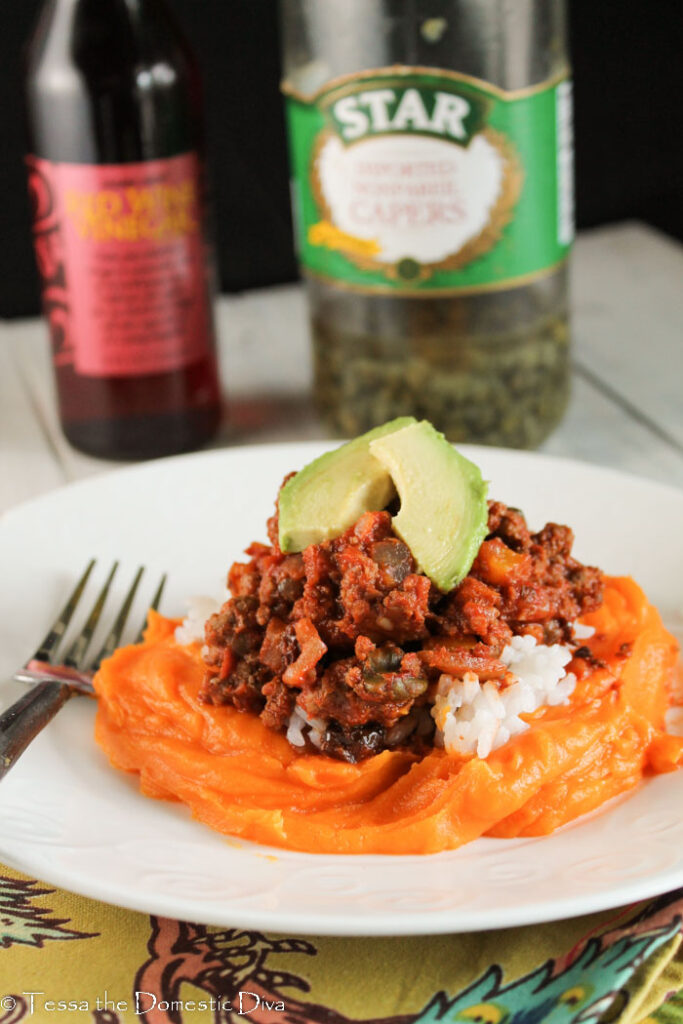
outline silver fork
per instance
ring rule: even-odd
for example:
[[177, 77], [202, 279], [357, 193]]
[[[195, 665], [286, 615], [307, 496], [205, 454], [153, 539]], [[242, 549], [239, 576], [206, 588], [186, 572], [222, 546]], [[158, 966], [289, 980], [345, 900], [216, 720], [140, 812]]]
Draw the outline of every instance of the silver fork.
[[[140, 567], [96, 657], [85, 659], [119, 564], [114, 563], [82, 629], [59, 660], [55, 661], [59, 648], [96, 563], [93, 558], [89, 563], [62, 610], [35, 653], [12, 678], [34, 684], [31, 690], [0, 715], [0, 780], [6, 775], [32, 741], [52, 719], [74, 693], [94, 694], [92, 679], [102, 661], [113, 653], [119, 643], [144, 570]], [[166, 581], [163, 575], [150, 605], [154, 610], [158, 608]], [[141, 641], [146, 620], [146, 616], [135, 641]]]

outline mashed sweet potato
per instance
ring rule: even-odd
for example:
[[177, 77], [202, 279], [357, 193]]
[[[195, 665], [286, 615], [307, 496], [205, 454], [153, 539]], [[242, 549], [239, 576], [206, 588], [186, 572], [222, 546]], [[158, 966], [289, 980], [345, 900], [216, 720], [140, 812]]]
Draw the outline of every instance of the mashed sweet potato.
[[223, 833], [266, 844], [309, 852], [340, 853], [425, 854], [455, 848], [482, 835], [508, 836], [545, 834], [638, 784], [648, 773], [669, 771], [683, 765], [683, 739], [666, 735], [664, 725], [677, 658], [677, 645], [638, 586], [629, 578], [606, 578], [602, 607], [581, 619], [597, 631], [586, 644], [602, 665], [577, 657], [570, 667], [579, 680], [568, 705], [543, 708], [528, 717], [531, 727], [482, 760], [433, 749], [422, 757], [408, 750], [386, 750], [356, 764], [298, 751], [257, 717], [228, 706], [211, 706], [198, 699], [205, 670], [198, 645], [184, 648], [173, 639], [176, 622], [151, 613], [145, 643], [121, 649], [103, 665], [94, 683], [99, 699], [95, 736], [115, 767], [139, 774], [142, 791], [152, 797], [184, 801], [200, 821]]

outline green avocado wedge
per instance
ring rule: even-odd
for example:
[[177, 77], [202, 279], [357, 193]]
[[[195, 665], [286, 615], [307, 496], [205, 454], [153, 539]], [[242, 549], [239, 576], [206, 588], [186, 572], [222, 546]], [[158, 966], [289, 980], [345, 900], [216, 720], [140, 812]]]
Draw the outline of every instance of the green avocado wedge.
[[421, 420], [370, 442], [370, 454], [383, 465], [393, 480], [401, 501], [400, 511], [393, 521], [393, 529], [409, 548], [420, 569], [444, 593], [451, 591], [466, 576], [487, 533], [487, 483], [483, 481], [479, 468], [463, 456], [427, 421]]
[[307, 465], [286, 483], [279, 495], [279, 542], [281, 550], [286, 553], [301, 551], [312, 544], [318, 544], [338, 536], [355, 523], [364, 512], [384, 509], [397, 494], [388, 469], [369, 453], [371, 443], [418, 422], [411, 416], [390, 421], [321, 456]]

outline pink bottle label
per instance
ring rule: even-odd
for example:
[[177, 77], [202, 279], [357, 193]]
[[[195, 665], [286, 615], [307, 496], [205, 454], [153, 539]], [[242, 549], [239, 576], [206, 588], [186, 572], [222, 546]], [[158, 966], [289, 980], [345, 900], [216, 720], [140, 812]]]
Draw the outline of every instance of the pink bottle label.
[[202, 221], [199, 163], [195, 153], [167, 159], [127, 165], [56, 164], [37, 158], [29, 158], [30, 184], [34, 205], [36, 250], [43, 279], [45, 308], [54, 332], [55, 315], [59, 323], [61, 341], [54, 354], [59, 365], [72, 363], [77, 374], [96, 377], [138, 376], [170, 372], [206, 356], [213, 335]]

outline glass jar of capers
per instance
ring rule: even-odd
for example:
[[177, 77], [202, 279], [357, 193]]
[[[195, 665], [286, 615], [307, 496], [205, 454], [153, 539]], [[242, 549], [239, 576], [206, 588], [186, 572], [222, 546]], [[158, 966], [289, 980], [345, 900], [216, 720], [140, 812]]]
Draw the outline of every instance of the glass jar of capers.
[[568, 397], [569, 359], [567, 262], [573, 236], [571, 86], [568, 80], [564, 0], [529, 0], [521, 5], [489, 0], [282, 0], [285, 78], [292, 165], [295, 221], [312, 318], [316, 401], [332, 432], [352, 436], [403, 413], [428, 418], [452, 440], [523, 447], [537, 446], [562, 417]]

